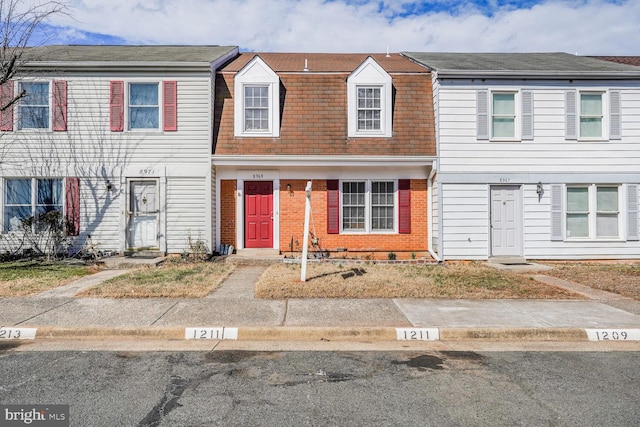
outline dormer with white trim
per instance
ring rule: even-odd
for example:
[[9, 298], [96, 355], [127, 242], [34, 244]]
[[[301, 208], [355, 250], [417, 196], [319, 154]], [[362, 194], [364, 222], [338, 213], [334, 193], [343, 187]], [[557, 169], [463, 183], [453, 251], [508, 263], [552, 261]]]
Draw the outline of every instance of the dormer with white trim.
[[234, 81], [235, 102], [234, 107], [234, 136], [239, 137], [279, 137], [280, 133], [279, 122], [280, 124], [279, 91], [280, 82], [278, 75], [257, 55], [236, 74]]
[[392, 78], [373, 58], [369, 57], [347, 78], [348, 118], [348, 137], [392, 137]]

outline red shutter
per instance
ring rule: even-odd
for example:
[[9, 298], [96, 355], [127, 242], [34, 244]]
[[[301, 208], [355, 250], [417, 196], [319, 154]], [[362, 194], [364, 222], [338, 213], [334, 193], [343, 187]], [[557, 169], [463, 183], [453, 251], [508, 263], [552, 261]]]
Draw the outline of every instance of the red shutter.
[[79, 178], [75, 177], [66, 178], [65, 201], [65, 214], [67, 230], [67, 235], [71, 236], [75, 236], [79, 235], [80, 225], [80, 187]]
[[163, 113], [164, 131], [177, 131], [177, 81], [164, 81], [163, 100]]
[[411, 234], [411, 204], [410, 179], [402, 179], [398, 181], [399, 191], [399, 233], [404, 234]]
[[116, 132], [122, 132], [124, 129], [124, 81], [110, 81], [110, 130]]
[[67, 81], [53, 81], [53, 131], [67, 131]]
[[327, 234], [338, 234], [340, 229], [339, 200], [340, 197], [339, 192], [339, 180], [327, 180]]
[[[4, 107], [10, 103], [13, 99], [14, 95], [14, 81], [8, 81], [0, 86], [0, 108]], [[0, 111], [0, 131], [13, 131], [13, 105], [4, 110]]]

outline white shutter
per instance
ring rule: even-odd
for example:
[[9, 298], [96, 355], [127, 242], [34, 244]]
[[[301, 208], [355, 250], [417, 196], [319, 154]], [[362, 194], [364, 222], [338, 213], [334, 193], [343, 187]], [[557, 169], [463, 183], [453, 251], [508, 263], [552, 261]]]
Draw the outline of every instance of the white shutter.
[[566, 131], [565, 136], [566, 139], [577, 139], [577, 94], [575, 90], [569, 90], [565, 92], [565, 127]]
[[550, 232], [552, 241], [563, 241], [563, 219], [564, 215], [563, 208], [563, 186], [559, 184], [553, 184], [551, 187], [551, 228]]
[[486, 90], [478, 90], [477, 93], [477, 139], [481, 140], [485, 140], [489, 139], [489, 92]]
[[640, 240], [640, 234], [638, 226], [639, 225], [638, 210], [639, 212], [638, 188], [638, 184], [629, 184], [627, 187], [627, 241], [636, 241]]
[[609, 139], [616, 140], [621, 138], [621, 106], [620, 91], [609, 91], [610, 102], [609, 117], [610, 126]]
[[522, 97], [522, 140], [532, 140], [534, 136], [533, 133], [533, 93], [530, 91], [524, 91], [521, 93]]

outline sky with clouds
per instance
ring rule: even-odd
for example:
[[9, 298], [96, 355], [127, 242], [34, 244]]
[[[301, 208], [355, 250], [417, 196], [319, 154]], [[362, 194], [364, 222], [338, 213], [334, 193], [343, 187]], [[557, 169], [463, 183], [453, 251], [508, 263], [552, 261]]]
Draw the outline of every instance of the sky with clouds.
[[393, 51], [512, 52], [538, 52], [561, 51], [586, 55], [640, 55], [640, 0], [434, 0], [420, 1], [398, 0], [377, 1], [369, 0], [67, 0], [69, 16], [55, 15], [49, 22], [47, 43], [104, 44], [203, 44], [236, 45], [244, 51], [301, 52], [376, 52]]

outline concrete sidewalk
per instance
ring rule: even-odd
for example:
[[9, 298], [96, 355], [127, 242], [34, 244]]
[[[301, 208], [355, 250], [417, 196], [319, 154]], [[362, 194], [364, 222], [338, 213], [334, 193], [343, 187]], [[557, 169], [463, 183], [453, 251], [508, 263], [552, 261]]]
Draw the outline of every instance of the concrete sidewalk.
[[123, 272], [106, 271], [102, 276], [95, 275], [33, 297], [17, 298], [0, 298], [0, 326], [7, 328], [37, 328], [37, 338], [59, 338], [125, 336], [171, 339], [185, 339], [185, 328], [237, 328], [237, 340], [290, 340], [397, 341], [396, 328], [434, 328], [438, 330], [440, 340], [476, 339], [552, 341], [587, 341], [586, 329], [640, 329], [640, 302], [567, 282], [553, 284], [572, 288], [593, 299], [586, 300], [446, 300], [424, 299], [308, 299], [264, 300], [253, 298], [253, 286], [266, 267], [260, 266], [239, 266], [218, 290], [208, 297], [200, 299], [129, 299], [73, 298], [74, 293], [101, 280]]

